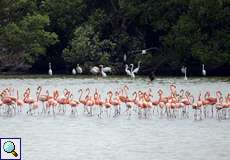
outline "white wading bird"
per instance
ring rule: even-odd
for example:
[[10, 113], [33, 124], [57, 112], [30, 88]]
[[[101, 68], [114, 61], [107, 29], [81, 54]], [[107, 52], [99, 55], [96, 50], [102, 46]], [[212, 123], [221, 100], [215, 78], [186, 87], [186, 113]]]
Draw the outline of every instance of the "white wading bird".
[[125, 72], [128, 73], [126, 74], [132, 78], [135, 78], [135, 74], [138, 73], [140, 66], [140, 60], [138, 63], [138, 67], [133, 70], [134, 66], [133, 64], [130, 64], [131, 68], [131, 70], [127, 69], [130, 67], [126, 64], [125, 68]]
[[187, 77], [187, 67], [184, 67], [184, 80], [185, 80], [189, 79]]
[[72, 74], [75, 75], [76, 75], [76, 71], [74, 67], [72, 70]]
[[81, 67], [79, 65], [78, 63], [76, 69], [78, 74], [81, 74], [83, 72]]
[[202, 72], [203, 76], [206, 76], [206, 70], [204, 68], [204, 64], [202, 64]]
[[107, 77], [107, 74], [105, 73], [110, 72], [111, 74], [112, 70], [111, 67], [103, 67], [103, 65], [99, 65], [101, 68], [101, 73], [102, 77]]
[[53, 75], [51, 66], [51, 62], [49, 62], [49, 68], [48, 73], [51, 77]]
[[100, 71], [99, 67], [95, 66], [91, 68], [90, 71], [92, 74], [97, 75]]

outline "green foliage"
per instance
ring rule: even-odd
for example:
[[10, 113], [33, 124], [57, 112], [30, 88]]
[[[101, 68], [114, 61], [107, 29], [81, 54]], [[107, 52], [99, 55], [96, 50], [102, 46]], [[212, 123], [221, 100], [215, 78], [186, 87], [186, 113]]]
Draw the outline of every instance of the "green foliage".
[[46, 48], [53, 44], [57, 42], [57, 36], [55, 33], [51, 33], [44, 30], [44, 29], [49, 23], [49, 17], [38, 14], [34, 14], [36, 15], [28, 15], [24, 17], [21, 21], [10, 23], [3, 27], [1, 27], [0, 34], [1, 39], [0, 43], [2, 48], [4, 48], [4, 52], [2, 53], [2, 62], [6, 56], [3, 56], [3, 55], [8, 53], [11, 57], [20, 57], [20, 61], [18, 63], [18, 59], [15, 59], [15, 63], [14, 61], [13, 64], [24, 63], [24, 62], [30, 64], [34, 63], [36, 61], [37, 57], [41, 55], [45, 55], [46, 51]]
[[[0, 58], [1, 66], [11, 63], [15, 65], [19, 63], [29, 64], [33, 65], [45, 60], [44, 64], [51, 60], [63, 64], [59, 66], [70, 65], [74, 66], [78, 63], [86, 65], [84, 66], [101, 64], [114, 66], [118, 68], [122, 68], [123, 58], [124, 52], [128, 56], [127, 63], [136, 63], [141, 59], [145, 74], [152, 69], [156, 70], [169, 65], [174, 69], [178, 69], [182, 65], [186, 65], [191, 66], [195, 64], [199, 65], [203, 63], [209, 66], [209, 68], [216, 68], [224, 66], [230, 67], [230, 0], [120, 0], [30, 0], [0, 0]], [[149, 51], [147, 55], [136, 54], [133, 50], [138, 50], [151, 47], [158, 47], [161, 51]], [[64, 66], [59, 68], [64, 71]]]
[[75, 64], [79, 63], [84, 64], [84, 62], [104, 63], [108, 63], [108, 60], [110, 56], [108, 53], [113, 46], [114, 45], [111, 41], [107, 40], [100, 40], [99, 37], [98, 33], [94, 31], [94, 28], [90, 25], [84, 25], [77, 28], [76, 29], [74, 33], [74, 37], [70, 44], [64, 51], [64, 57], [67, 62], [71, 64]]

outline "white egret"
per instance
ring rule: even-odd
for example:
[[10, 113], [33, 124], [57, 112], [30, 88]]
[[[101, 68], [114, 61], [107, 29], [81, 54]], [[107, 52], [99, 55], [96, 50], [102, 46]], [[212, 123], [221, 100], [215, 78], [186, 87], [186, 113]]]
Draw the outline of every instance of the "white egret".
[[92, 74], [97, 75], [100, 71], [100, 69], [96, 66], [95, 66], [91, 68], [90, 71]]
[[[111, 67], [102, 67], [103, 71], [106, 72], [112, 72], [112, 71]], [[102, 64], [102, 66], [103, 66], [103, 65]]]
[[75, 75], [76, 75], [76, 71], [74, 67], [72, 70], [72, 74]]
[[187, 77], [187, 67], [184, 67], [184, 80], [185, 80], [189, 79]]
[[51, 77], [53, 74], [51, 66], [51, 62], [49, 62], [49, 68], [48, 73]]
[[140, 54], [146, 54], [146, 50], [142, 50], [142, 53]]
[[103, 65], [100, 65], [101, 69], [101, 73], [102, 77], [107, 77], [107, 75], [104, 70]]
[[125, 70], [127, 74], [128, 75], [132, 77], [133, 78], [135, 78], [135, 74], [138, 73], [140, 66], [140, 60], [138, 63], [138, 67], [133, 70], [134, 66], [133, 64], [130, 64], [131, 68], [132, 69], [128, 70], [128, 66], [126, 63], [126, 67]]
[[185, 68], [186, 67], [182, 66], [181, 71], [184, 75], [185, 72]]
[[131, 71], [128, 69], [129, 67], [126, 63], [125, 67], [125, 71], [129, 77], [130, 75], [131, 77]]
[[78, 63], [76, 69], [78, 74], [81, 74], [83, 72], [81, 67], [79, 65]]
[[131, 68], [131, 72], [130, 70], [131, 74], [131, 78], [135, 78], [135, 75], [133, 71], [134, 65], [132, 64], [130, 64]]
[[206, 70], [204, 68], [204, 64], [202, 64], [202, 72], [203, 76], [206, 76]]
[[147, 54], [147, 52], [153, 50], [160, 51], [160, 49], [156, 47], [152, 47], [150, 48], [139, 50], [135, 50], [131, 52], [134, 53], [141, 53], [143, 55]]
[[140, 60], [138, 63], [138, 67], [133, 70], [132, 72], [137, 73], [138, 73], [140, 66], [140, 62], [141, 64]]

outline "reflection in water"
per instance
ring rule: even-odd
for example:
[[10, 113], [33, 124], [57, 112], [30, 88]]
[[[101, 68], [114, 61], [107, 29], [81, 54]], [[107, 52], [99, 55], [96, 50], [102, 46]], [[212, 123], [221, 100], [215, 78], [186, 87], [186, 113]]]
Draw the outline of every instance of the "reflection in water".
[[[22, 147], [23, 159], [114, 159], [130, 159], [134, 160], [145, 159], [204, 159], [229, 159], [230, 132], [229, 128], [230, 124], [228, 119], [220, 122], [214, 119], [208, 119], [195, 122], [190, 119], [176, 119], [170, 120], [157, 118], [147, 119], [139, 119], [133, 116], [130, 121], [125, 117], [121, 116], [116, 118], [106, 118], [98, 119], [96, 116], [92, 117], [83, 116], [82, 114], [77, 117], [65, 116], [49, 117], [20, 115], [10, 118], [4, 117], [0, 117], [0, 137], [22, 137]], [[30, 86], [33, 96], [35, 96], [35, 91], [38, 85], [50, 90], [62, 90], [66, 88], [70, 89], [76, 98], [79, 96], [78, 90], [82, 88], [86, 89], [88, 87], [92, 89], [97, 88], [103, 93], [102, 97], [105, 98], [107, 90], [113, 90], [127, 84], [132, 92], [136, 90], [147, 90], [150, 86], [154, 92], [153, 98], [158, 98], [156, 93], [157, 89], [161, 88], [169, 93], [169, 82], [172, 81], [176, 84], [178, 90], [182, 88], [188, 90], [197, 97], [200, 91], [209, 91], [213, 92], [220, 90], [225, 94], [230, 92], [230, 87], [229, 78], [189, 78], [187, 82], [180, 78], [158, 78], [149, 86], [144, 78], [137, 78], [133, 80], [121, 77], [116, 77], [107, 79], [86, 77], [80, 78], [63, 77], [45, 78], [30, 77], [25, 79], [21, 78], [16, 78], [1, 79], [0, 84], [1, 90], [7, 87], [17, 88], [21, 92]]]

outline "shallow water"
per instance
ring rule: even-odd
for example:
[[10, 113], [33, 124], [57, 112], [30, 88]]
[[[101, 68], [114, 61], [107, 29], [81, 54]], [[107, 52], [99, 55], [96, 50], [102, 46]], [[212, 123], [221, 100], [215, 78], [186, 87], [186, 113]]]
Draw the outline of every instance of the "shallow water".
[[[93, 159], [97, 160], [120, 159], [134, 160], [167, 159], [179, 159], [183, 160], [198, 159], [203, 160], [230, 159], [230, 120], [226, 120], [220, 122], [215, 119], [207, 119], [196, 122], [191, 119], [177, 119], [173, 120], [161, 119], [155, 117], [152, 119], [138, 119], [135, 115], [129, 120], [124, 116], [99, 119], [95, 116], [91, 117], [84, 116], [80, 113], [78, 117], [70, 117], [69, 115], [52, 117], [30, 116], [23, 114], [10, 118], [4, 117], [0, 117], [0, 137], [22, 137], [22, 153], [23, 159], [43, 160], [54, 159]], [[8, 87], [13, 87], [18, 89], [20, 93], [28, 87], [30, 87], [33, 93], [39, 84], [45, 88], [51, 90], [57, 89], [62, 90], [66, 88], [70, 89], [74, 94], [75, 98], [79, 98], [78, 89], [88, 87], [92, 89], [97, 88], [103, 93], [102, 97], [105, 98], [107, 90], [114, 90], [127, 83], [130, 89], [130, 93], [136, 90], [147, 90], [150, 86], [154, 93], [154, 98], [157, 98], [156, 90], [161, 87], [168, 95], [169, 82], [173, 81], [179, 90], [183, 88], [191, 91], [197, 97], [199, 92], [208, 90], [212, 92], [220, 90], [225, 94], [230, 92], [230, 78], [190, 78], [187, 82], [180, 78], [158, 78], [149, 86], [144, 78], [138, 78], [132, 80], [122, 77], [115, 77], [106, 79], [85, 77], [81, 78], [62, 77], [46, 78], [48, 77], [38, 78], [31, 77], [23, 79], [25, 77], [15, 78], [6, 78], [0, 79], [0, 89]]]

